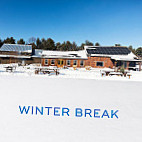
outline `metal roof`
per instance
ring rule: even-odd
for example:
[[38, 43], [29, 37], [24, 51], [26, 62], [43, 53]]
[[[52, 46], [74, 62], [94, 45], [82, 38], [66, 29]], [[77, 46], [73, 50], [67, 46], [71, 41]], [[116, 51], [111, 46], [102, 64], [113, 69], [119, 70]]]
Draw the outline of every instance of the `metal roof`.
[[0, 49], [0, 51], [9, 51], [22, 52], [26, 52], [31, 53], [32, 51], [32, 45], [28, 45], [14, 44], [3, 44], [3, 45]]
[[96, 46], [92, 47], [94, 46], [89, 47], [89, 45], [86, 49], [87, 53], [90, 54], [96, 54], [111, 55], [127, 55], [131, 53], [131, 51], [126, 47], [121, 47], [109, 46], [111, 47], [105, 46], [107, 47], [100, 46]]

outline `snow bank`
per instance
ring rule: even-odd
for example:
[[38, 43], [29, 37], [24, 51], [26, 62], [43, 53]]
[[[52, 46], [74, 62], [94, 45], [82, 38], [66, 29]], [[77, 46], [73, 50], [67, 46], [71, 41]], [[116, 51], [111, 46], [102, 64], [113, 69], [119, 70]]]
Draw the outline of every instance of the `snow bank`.
[[[85, 142], [87, 141], [92, 142], [96, 141], [99, 142], [127, 142], [125, 141], [134, 142], [141, 142], [142, 140], [141, 131], [142, 133], [142, 115], [141, 110], [142, 106], [141, 99], [142, 101], [141, 89], [142, 83], [140, 82], [105, 81], [97, 80], [75, 79], [52, 78], [44, 77], [27, 76], [27, 77], [19, 75], [0, 75], [0, 83], [1, 81], [0, 89], [1, 93], [0, 98], [0, 141], [3, 142], [32, 142], [30, 141], [37, 142], [80, 142], [78, 141]], [[75, 108], [88, 108], [93, 109], [93, 108], [110, 110], [111, 109], [119, 110], [119, 119], [99, 119], [87, 116], [88, 117], [72, 117], [65, 116], [65, 117], [42, 115], [27, 115], [25, 114], [21, 115], [19, 109], [19, 105], [32, 106], [40, 106], [63, 107], [68, 107], [73, 110]]]

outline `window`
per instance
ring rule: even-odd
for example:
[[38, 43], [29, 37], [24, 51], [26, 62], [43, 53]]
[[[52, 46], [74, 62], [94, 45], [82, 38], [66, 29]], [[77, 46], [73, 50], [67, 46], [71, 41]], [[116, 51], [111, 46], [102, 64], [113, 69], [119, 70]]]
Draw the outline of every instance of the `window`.
[[129, 62], [129, 67], [135, 67], [136, 66], [136, 62], [131, 62], [133, 61]]
[[60, 65], [60, 60], [58, 60], [58, 65]]
[[51, 60], [51, 65], [54, 65], [55, 64], [55, 60]]
[[63, 60], [61, 60], [60, 65], [63, 65], [64, 64]]
[[63, 65], [64, 61], [63, 63], [63, 60], [58, 60], [58, 65]]
[[123, 64], [124, 64], [124, 68], [127, 68], [127, 62], [124, 61]]
[[80, 62], [80, 66], [84, 66], [84, 61], [82, 59]]
[[104, 63], [102, 62], [96, 62], [96, 66], [98, 66], [103, 67], [104, 65]]
[[45, 65], [48, 65], [48, 59], [45, 59]]
[[77, 65], [77, 60], [74, 60], [73, 65]]
[[70, 66], [70, 60], [67, 60], [67, 66]]

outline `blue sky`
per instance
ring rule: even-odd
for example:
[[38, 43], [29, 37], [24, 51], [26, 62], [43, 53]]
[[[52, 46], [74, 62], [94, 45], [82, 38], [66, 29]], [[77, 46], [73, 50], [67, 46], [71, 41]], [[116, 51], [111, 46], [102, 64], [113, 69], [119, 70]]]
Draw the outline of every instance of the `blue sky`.
[[137, 47], [142, 46], [142, 0], [22, 0], [0, 0], [0, 38], [2, 39], [13, 36], [17, 40], [23, 37], [27, 41], [31, 37], [47, 38], [52, 37], [57, 43], [58, 41], [62, 42], [67, 40], [74, 41], [79, 44], [87, 40], [91, 41], [95, 43], [98, 42], [102, 45], [114, 45], [115, 43], [119, 43], [126, 46], [133, 45], [133, 47]]

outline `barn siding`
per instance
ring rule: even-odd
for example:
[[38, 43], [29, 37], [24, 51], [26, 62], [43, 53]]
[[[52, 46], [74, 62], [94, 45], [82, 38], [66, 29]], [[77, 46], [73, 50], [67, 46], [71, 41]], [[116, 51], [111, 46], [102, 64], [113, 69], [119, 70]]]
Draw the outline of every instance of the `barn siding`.
[[[67, 66], [67, 60], [70, 60], [70, 67], [73, 67], [73, 61], [76, 60], [77, 62], [77, 67], [81, 67], [90, 66], [94, 68], [106, 68], [104, 67], [108, 68], [112, 68], [114, 66], [112, 60], [108, 57], [88, 57], [88, 59], [87, 60], [83, 60], [84, 61], [84, 65], [82, 66], [80, 66], [80, 61], [82, 60], [79, 59], [63, 59], [64, 63], [64, 66]], [[48, 59], [48, 65], [45, 65], [45, 59], [42, 59], [42, 65], [45, 66], [57, 66], [58, 59]], [[104, 66], [102, 67], [97, 66], [96, 63], [98, 61], [100, 61], [104, 63]], [[53, 65], [51, 65], [51, 60], [55, 60], [55, 64]]]
[[[85, 61], [85, 65], [88, 66], [90, 66], [94, 68], [113, 68], [114, 65], [113, 64], [112, 60], [108, 57], [88, 57], [88, 60]], [[103, 67], [97, 66], [96, 62], [97, 64], [97, 60], [99, 62], [103, 62], [103, 64], [104, 62]]]
[[[68, 67], [73, 67], [73, 64], [74, 60], [78, 61], [77, 62], [77, 67], [85, 67], [85, 63], [86, 59], [85, 61], [83, 58], [84, 64], [83, 66], [80, 66], [80, 61], [82, 60], [78, 59], [54, 59], [55, 58], [51, 59], [46, 58], [46, 59], [42, 59], [41, 63], [42, 61], [42, 66], [57, 66], [58, 64], [58, 60], [63, 60], [64, 64], [64, 66], [67, 66], [67, 60], [70, 60], [70, 66]], [[55, 64], [53, 65], [51, 65], [51, 60], [55, 60]], [[48, 65], [45, 65], [45, 60], [47, 59], [48, 61]]]

